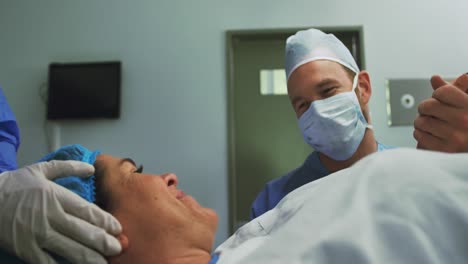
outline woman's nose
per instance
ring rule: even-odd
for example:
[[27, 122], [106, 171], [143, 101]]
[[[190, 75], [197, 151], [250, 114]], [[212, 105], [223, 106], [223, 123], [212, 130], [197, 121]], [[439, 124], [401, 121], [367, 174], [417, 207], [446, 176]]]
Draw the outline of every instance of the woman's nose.
[[163, 178], [166, 183], [168, 187], [173, 186], [173, 187], [177, 187], [178, 183], [178, 179], [176, 175], [172, 173], [167, 173], [161, 176]]

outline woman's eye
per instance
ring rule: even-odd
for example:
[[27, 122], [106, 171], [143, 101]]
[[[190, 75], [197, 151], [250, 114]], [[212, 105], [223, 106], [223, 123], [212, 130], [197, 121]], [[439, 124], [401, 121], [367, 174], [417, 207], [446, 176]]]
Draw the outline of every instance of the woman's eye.
[[143, 165], [140, 165], [135, 171], [135, 173], [142, 173], [143, 171]]

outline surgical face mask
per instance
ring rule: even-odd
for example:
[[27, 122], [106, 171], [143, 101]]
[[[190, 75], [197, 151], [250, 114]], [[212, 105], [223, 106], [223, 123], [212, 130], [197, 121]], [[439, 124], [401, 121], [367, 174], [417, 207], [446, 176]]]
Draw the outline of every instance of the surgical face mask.
[[358, 74], [354, 78], [352, 91], [341, 93], [325, 99], [312, 102], [308, 110], [302, 114], [299, 120], [299, 125], [305, 141], [317, 151], [322, 153], [335, 160], [345, 160], [350, 158], [356, 151], [364, 136], [366, 128], [372, 129], [372, 126], [368, 124], [363, 115], [355, 91], [357, 86]]

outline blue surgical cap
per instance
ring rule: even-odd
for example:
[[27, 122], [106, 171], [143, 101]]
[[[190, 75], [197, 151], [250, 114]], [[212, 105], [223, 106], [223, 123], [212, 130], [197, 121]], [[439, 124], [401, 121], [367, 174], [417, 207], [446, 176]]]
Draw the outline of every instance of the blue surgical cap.
[[[102, 152], [95, 150], [97, 151], [91, 151], [81, 145], [77, 144], [73, 144], [62, 147], [55, 151], [43, 157], [40, 161], [61, 160], [75, 160], [85, 162], [93, 165], [97, 156]], [[95, 201], [95, 184], [94, 175], [86, 178], [82, 178], [75, 176], [70, 176], [62, 178], [55, 179], [54, 182], [68, 189], [77, 194], [88, 201], [94, 203]]]

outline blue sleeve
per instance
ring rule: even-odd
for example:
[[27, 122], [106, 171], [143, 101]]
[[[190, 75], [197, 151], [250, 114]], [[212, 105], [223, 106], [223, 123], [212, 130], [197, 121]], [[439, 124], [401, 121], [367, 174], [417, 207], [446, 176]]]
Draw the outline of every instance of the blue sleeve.
[[0, 86], [0, 173], [4, 171], [13, 170], [17, 169], [17, 163], [16, 156], [20, 143], [20, 139], [19, 130], [16, 119], [3, 93], [3, 91]]
[[251, 208], [250, 217], [251, 220], [254, 219], [269, 210], [268, 205], [268, 196], [269, 191], [268, 190], [268, 186], [266, 186], [258, 195], [252, 204]]
[[255, 200], [252, 205], [250, 214], [251, 220], [261, 215], [275, 207], [279, 202], [288, 192], [286, 187], [291, 178], [294, 174], [296, 170], [295, 170], [281, 177], [275, 179], [267, 183], [264, 188], [257, 196]]
[[267, 183], [262, 191], [258, 195], [252, 205], [250, 214], [251, 220], [261, 215], [275, 207], [287, 194], [308, 183], [328, 175], [329, 173], [321, 162], [318, 152], [313, 151], [307, 158], [302, 165], [286, 174]]
[[217, 263], [219, 259], [219, 255], [217, 254], [213, 254], [211, 257], [211, 259], [209, 263], [207, 264], [215, 264]]

